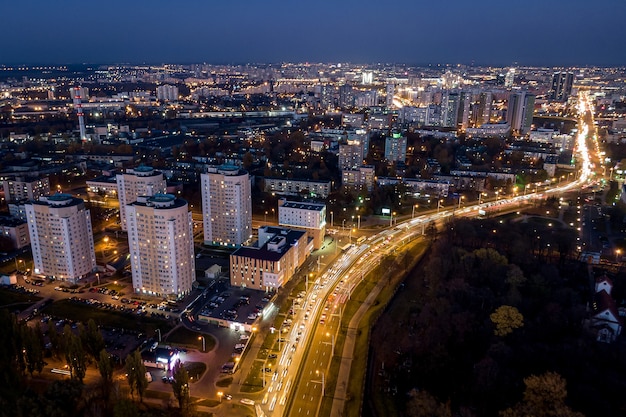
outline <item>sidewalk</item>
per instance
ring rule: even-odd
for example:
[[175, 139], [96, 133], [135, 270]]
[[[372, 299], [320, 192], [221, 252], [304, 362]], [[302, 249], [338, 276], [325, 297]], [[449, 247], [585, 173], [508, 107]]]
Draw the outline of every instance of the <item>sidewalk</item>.
[[338, 417], [342, 416], [347, 398], [350, 374], [357, 337], [359, 324], [362, 318], [368, 310], [373, 304], [375, 300], [385, 286], [388, 285], [388, 279], [381, 279], [373, 290], [368, 295], [366, 299], [361, 305], [350, 321], [348, 327], [341, 358], [340, 366], [337, 377], [337, 382], [333, 398], [333, 402], [330, 417]]

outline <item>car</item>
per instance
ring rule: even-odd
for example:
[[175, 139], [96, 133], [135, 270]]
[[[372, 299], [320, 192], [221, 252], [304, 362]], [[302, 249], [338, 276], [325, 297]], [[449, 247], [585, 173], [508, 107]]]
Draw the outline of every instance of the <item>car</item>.
[[277, 358], [277, 355], [275, 354], [270, 354], [269, 356], [268, 354], [268, 359], [273, 359]]
[[272, 371], [271, 368], [267, 367], [265, 369], [264, 367], [264, 372], [267, 372], [268, 373]]
[[240, 400], [240, 403], [251, 406], [255, 405], [255, 402], [253, 400], [244, 398]]

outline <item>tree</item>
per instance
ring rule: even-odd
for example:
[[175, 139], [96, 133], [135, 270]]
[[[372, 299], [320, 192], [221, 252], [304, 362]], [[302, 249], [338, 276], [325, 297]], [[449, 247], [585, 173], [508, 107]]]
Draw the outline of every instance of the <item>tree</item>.
[[514, 407], [499, 413], [501, 417], [525, 417], [529, 416], [538, 417], [583, 417], [583, 415], [570, 409], [564, 402], [567, 396], [566, 381], [558, 373], [552, 372], [548, 372], [539, 376], [533, 375], [524, 379], [525, 388], [523, 400]]
[[113, 383], [113, 365], [110, 357], [108, 353], [105, 349], [102, 349], [99, 354], [97, 365], [99, 372], [101, 376], [101, 387], [104, 400], [108, 402], [109, 397]]
[[411, 397], [407, 404], [407, 415], [410, 417], [451, 417], [452, 413], [449, 404], [445, 404], [441, 403], [427, 391], [421, 391], [413, 390], [408, 394]]
[[66, 362], [70, 370], [72, 379], [77, 379], [81, 382], [83, 381], [86, 371], [86, 355], [80, 338], [73, 333], [69, 325], [65, 325], [63, 334]]
[[490, 319], [496, 326], [494, 332], [496, 336], [505, 336], [511, 333], [518, 328], [523, 327], [523, 316], [516, 307], [504, 305], [497, 308], [495, 312], [490, 315]]
[[94, 361], [97, 361], [99, 357], [99, 354], [103, 348], [104, 350], [105, 344], [104, 339], [98, 327], [93, 319], [89, 319], [87, 326], [80, 326], [79, 336], [86, 352]]
[[139, 417], [139, 411], [135, 403], [127, 399], [122, 398], [115, 402], [113, 417]]
[[172, 372], [173, 376], [172, 388], [175, 396], [178, 401], [180, 408], [184, 415], [187, 414], [190, 405], [189, 396], [189, 376], [187, 371], [181, 362], [177, 361], [174, 365]]
[[26, 369], [32, 377], [34, 370], [41, 374], [44, 364], [44, 345], [40, 326], [38, 323], [34, 329], [28, 326], [22, 326], [22, 335], [24, 356], [26, 363]]
[[146, 376], [146, 369], [140, 354], [139, 350], [135, 350], [132, 354], [127, 357], [126, 362], [126, 369], [128, 376], [128, 380], [132, 397], [135, 391], [138, 393], [141, 402], [143, 402], [143, 396], [147, 388], [148, 384]]

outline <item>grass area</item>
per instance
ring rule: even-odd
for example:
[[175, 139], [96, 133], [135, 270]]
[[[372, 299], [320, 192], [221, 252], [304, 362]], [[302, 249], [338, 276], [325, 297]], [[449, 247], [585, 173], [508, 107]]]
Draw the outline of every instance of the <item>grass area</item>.
[[184, 327], [179, 327], [171, 333], [167, 338], [168, 343], [173, 345], [184, 346], [189, 348], [201, 350], [202, 346], [202, 342], [199, 337], [203, 336], [205, 340], [206, 351], [208, 352], [214, 349], [216, 343], [215, 339], [212, 335], [199, 333], [188, 329]]
[[233, 380], [233, 377], [229, 377], [217, 381], [215, 385], [218, 387], [224, 388], [228, 387], [232, 384]]
[[138, 331], [148, 334], [153, 334], [157, 328], [164, 332], [168, 331], [172, 326], [165, 320], [108, 310], [101, 309], [84, 304], [76, 303], [64, 298], [49, 305], [44, 309], [45, 313], [53, 316], [81, 322], [87, 318], [93, 319], [99, 326], [115, 327]]
[[[164, 400], [167, 400], [173, 397], [173, 392], [167, 392], [152, 390], [148, 389], [145, 393], [145, 397], [148, 398], [152, 398]], [[135, 396], [137, 396], [136, 393]]]
[[[251, 369], [249, 369], [246, 379], [244, 381], [240, 390], [241, 392], [252, 393], [260, 391], [263, 389], [263, 375], [262, 370], [263, 366], [263, 362], [258, 360], [253, 362]], [[266, 382], [271, 379], [271, 375], [266, 375]]]
[[188, 373], [190, 377], [195, 381], [199, 380], [206, 371], [208, 366], [202, 362], [185, 362], [184, 366]]
[[125, 288], [127, 287], [118, 283], [118, 284], [112, 283], [105, 285], [105, 287], [110, 290], [114, 290], [118, 292], [119, 292]]
[[[20, 293], [6, 289], [0, 289], [0, 306], [4, 306], [17, 303], [28, 303], [33, 304], [42, 299], [42, 297], [36, 295], [25, 293]], [[37, 288], [36, 286], [32, 288]]]
[[220, 403], [220, 401], [219, 400], [207, 399], [202, 399], [202, 400], [195, 402], [193, 402], [194, 405], [208, 407], [215, 407], [219, 405]]
[[[380, 279], [390, 280], [389, 285], [385, 285], [372, 306], [365, 314], [360, 321], [357, 333], [357, 337], [347, 392], [346, 408], [343, 415], [350, 417], [360, 417], [364, 391], [363, 388], [366, 376], [369, 345], [370, 329], [395, 293], [396, 286], [404, 279], [404, 275], [418, 262], [428, 245], [426, 241], [417, 241], [402, 255], [385, 259], [375, 270], [370, 272], [363, 282], [355, 291], [351, 300], [346, 306], [342, 319], [341, 328], [335, 346], [335, 353], [328, 372], [329, 377], [326, 381], [326, 393], [334, 393], [336, 382], [334, 375], [338, 373], [341, 361], [340, 357], [345, 339], [345, 333], [350, 321], [364, 300], [377, 284]], [[330, 415], [332, 404], [332, 395], [327, 395], [321, 403], [320, 415]], [[398, 259], [407, 268], [403, 270], [397, 268], [403, 268], [395, 263]], [[404, 264], [406, 259], [409, 264]]]

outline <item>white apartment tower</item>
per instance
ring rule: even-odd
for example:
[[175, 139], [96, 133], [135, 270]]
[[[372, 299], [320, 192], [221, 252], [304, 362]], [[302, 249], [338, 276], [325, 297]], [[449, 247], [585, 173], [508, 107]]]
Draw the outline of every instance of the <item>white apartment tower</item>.
[[162, 173], [148, 166], [140, 166], [134, 169], [127, 169], [125, 173], [116, 175], [121, 224], [122, 230], [127, 230], [127, 219], [125, 214], [126, 206], [135, 202], [139, 196], [151, 196], [160, 193], [166, 193], [166, 181]]
[[251, 180], [248, 172], [236, 166], [230, 165], [222, 165], [218, 166], [208, 166], [206, 173], [201, 174], [204, 238], [205, 244], [213, 244], [238, 246], [251, 239], [252, 232]]
[[177, 297], [189, 293], [195, 280], [195, 266], [192, 216], [186, 201], [169, 194], [156, 194], [148, 197], [139, 197], [137, 201], [127, 206], [126, 212], [128, 229], [128, 238], [134, 291], [141, 294], [164, 297]]
[[40, 197], [39, 201], [33, 201], [26, 204], [25, 208], [31, 241], [34, 265], [34, 273], [74, 284], [86, 277], [96, 269], [96, 262], [90, 213], [85, 207], [83, 200], [70, 195], [61, 193], [52, 195]]

